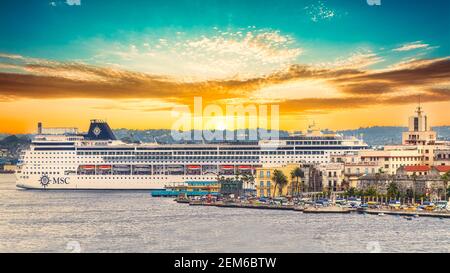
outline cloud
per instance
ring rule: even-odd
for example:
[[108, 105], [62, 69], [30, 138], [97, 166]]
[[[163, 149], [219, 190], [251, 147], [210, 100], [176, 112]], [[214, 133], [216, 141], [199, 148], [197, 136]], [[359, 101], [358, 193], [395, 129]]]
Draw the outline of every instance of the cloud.
[[24, 57], [20, 55], [16, 54], [10, 54], [4, 53], [0, 53], [0, 59], [4, 58], [5, 59], [24, 59]]
[[430, 47], [430, 45], [422, 42], [423, 41], [414, 41], [416, 42], [407, 43], [397, 48], [393, 49], [393, 51], [398, 51], [400, 52], [405, 51], [409, 51], [417, 49], [425, 49]]
[[71, 6], [75, 5], [80, 6], [81, 4], [81, 0], [66, 0], [66, 4]]
[[296, 63], [299, 56], [303, 53], [303, 49], [297, 45], [292, 37], [270, 29], [256, 29], [251, 27], [222, 30], [217, 28], [203, 34], [193, 37], [183, 34], [165, 37], [160, 37], [150, 34], [136, 38], [132, 37], [122, 39], [130, 42], [114, 43], [102, 40], [88, 41], [89, 46], [96, 44], [94, 51], [98, 48], [103, 49], [94, 55], [93, 60], [99, 63], [110, 62], [132, 69], [154, 74], [163, 74], [188, 78], [195, 80], [215, 79], [237, 77], [242, 79], [261, 76], [285, 68], [291, 64]]
[[[340, 67], [320, 67], [301, 64], [292, 64], [284, 69], [263, 75], [243, 79], [232, 77], [224, 79], [211, 79], [199, 81], [186, 81], [179, 77], [136, 72], [118, 68], [108, 68], [77, 62], [61, 62], [30, 58], [9, 54], [0, 54], [7, 57], [0, 64], [0, 71], [2, 67], [20, 69], [22, 73], [0, 72], [0, 96], [0, 100], [30, 98], [41, 98], [46, 99], [65, 98], [127, 99], [154, 100], [164, 102], [159, 105], [148, 107], [140, 104], [139, 109], [154, 111], [164, 109], [177, 104], [192, 105], [194, 96], [202, 96], [204, 104], [211, 103], [219, 104], [227, 102], [244, 103], [279, 103], [281, 113], [300, 113], [306, 111], [328, 111], [353, 107], [365, 107], [382, 104], [395, 105], [415, 102], [418, 94], [424, 102], [450, 101], [450, 57], [445, 58], [414, 60], [383, 70], [372, 70], [364, 68]], [[284, 93], [265, 95], [261, 90]], [[125, 107], [114, 105], [108, 105], [108, 107]]]
[[367, 67], [384, 61], [384, 59], [376, 54], [369, 50], [364, 51], [360, 51], [353, 53], [349, 56], [339, 58], [332, 62], [319, 63], [317, 66], [324, 67], [338, 67], [342, 69], [358, 69]]

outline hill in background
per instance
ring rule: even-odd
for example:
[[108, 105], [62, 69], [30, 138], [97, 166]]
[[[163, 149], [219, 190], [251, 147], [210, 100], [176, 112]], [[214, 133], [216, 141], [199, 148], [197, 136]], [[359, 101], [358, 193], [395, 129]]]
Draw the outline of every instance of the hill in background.
[[[400, 144], [402, 132], [406, 131], [407, 127], [400, 127], [377, 126], [373, 127], [362, 128], [351, 130], [342, 130], [336, 132], [348, 136], [362, 136], [366, 143], [371, 146], [376, 146], [394, 144]], [[118, 139], [120, 139], [128, 143], [139, 142], [155, 142], [167, 144], [170, 143], [178, 143], [172, 139], [171, 130], [165, 129], [135, 130], [124, 129], [115, 129], [114, 132]], [[0, 149], [7, 149], [14, 158], [16, 158], [19, 150], [28, 145], [32, 135], [16, 135], [0, 134]], [[433, 128], [438, 134], [438, 138], [442, 140], [450, 140], [450, 126], [438, 126]], [[255, 133], [258, 131], [252, 130], [245, 130], [244, 135], [248, 136], [251, 133]], [[288, 136], [288, 131], [280, 131], [279, 136]], [[332, 131], [324, 129], [323, 132], [332, 132]], [[232, 133], [236, 135], [236, 131]]]

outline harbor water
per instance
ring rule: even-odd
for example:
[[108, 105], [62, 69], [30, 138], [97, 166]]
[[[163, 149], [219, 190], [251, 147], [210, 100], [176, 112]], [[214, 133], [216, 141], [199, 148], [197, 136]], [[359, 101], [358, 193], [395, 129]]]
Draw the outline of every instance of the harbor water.
[[450, 220], [446, 219], [420, 217], [409, 220], [402, 217], [352, 214], [305, 214], [293, 211], [236, 209], [205, 206], [190, 206], [186, 204], [177, 204], [170, 198], [152, 198], [148, 191], [45, 191], [16, 189], [13, 175], [1, 175], [0, 176], [0, 252], [450, 252]]

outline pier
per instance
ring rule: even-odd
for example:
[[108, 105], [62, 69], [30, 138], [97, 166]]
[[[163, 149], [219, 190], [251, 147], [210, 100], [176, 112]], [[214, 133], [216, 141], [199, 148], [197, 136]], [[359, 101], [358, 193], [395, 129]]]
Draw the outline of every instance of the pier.
[[450, 218], [450, 213], [440, 212], [435, 212], [415, 211], [411, 211], [391, 210], [383, 210], [373, 209], [369, 209], [367, 210], [357, 211], [360, 213], [374, 214], [378, 215], [381, 214], [399, 216], [427, 217], [444, 218]]
[[308, 207], [304, 209], [303, 208], [303, 213], [336, 213], [340, 214], [345, 213], [350, 213], [356, 211], [355, 209], [339, 207], [317, 207], [319, 208], [313, 207]]
[[335, 206], [316, 207], [310, 206], [281, 205], [259, 204], [246, 203], [220, 202], [213, 202], [191, 201], [190, 200], [189, 205], [194, 206], [211, 206], [223, 208], [253, 209], [274, 210], [295, 211], [310, 214], [346, 214], [355, 213], [377, 215], [391, 215], [395, 216], [420, 217], [450, 218], [450, 213], [446, 212], [417, 211], [412, 211], [392, 209], [362, 209], [350, 208]]

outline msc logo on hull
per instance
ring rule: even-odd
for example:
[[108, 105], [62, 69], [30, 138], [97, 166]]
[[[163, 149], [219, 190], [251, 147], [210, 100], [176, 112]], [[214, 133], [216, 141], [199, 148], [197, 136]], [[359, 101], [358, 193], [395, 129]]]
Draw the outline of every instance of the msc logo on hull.
[[47, 175], [45, 174], [40, 177], [39, 181], [41, 185], [41, 186], [45, 188], [51, 184], [69, 184], [69, 177], [55, 177], [51, 178]]

